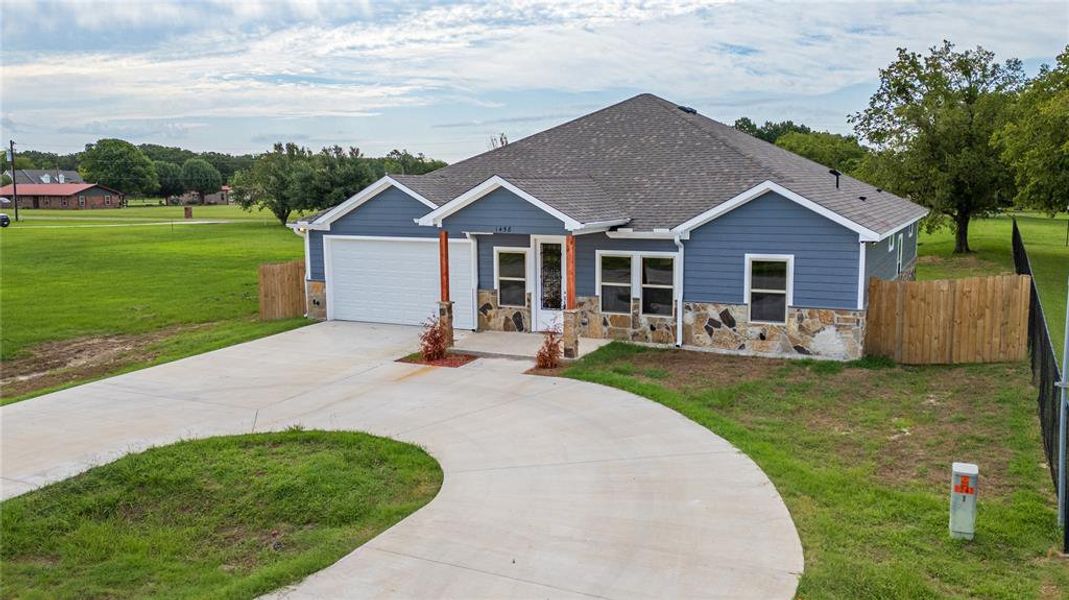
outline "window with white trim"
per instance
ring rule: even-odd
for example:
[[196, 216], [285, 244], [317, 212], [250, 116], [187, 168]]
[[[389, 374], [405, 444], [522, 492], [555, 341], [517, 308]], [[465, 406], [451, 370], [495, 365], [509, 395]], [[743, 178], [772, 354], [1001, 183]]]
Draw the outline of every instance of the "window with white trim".
[[104, 195], [104, 202], [105, 206], [110, 206], [111, 204], [111, 196], [109, 195]]
[[522, 307], [526, 306], [526, 264], [527, 252], [522, 249], [509, 249], [495, 248], [495, 286], [498, 292], [498, 306]]
[[907, 227], [908, 235], [909, 237], [913, 237], [915, 231], [916, 225], [916, 223], [912, 223]]
[[747, 297], [750, 313], [749, 321], [753, 322], [785, 324], [787, 316], [787, 309], [790, 302], [793, 264], [792, 258], [782, 257], [748, 257]]
[[893, 252], [895, 247], [895, 236], [892, 234], [889, 238], [889, 247], [888, 252]]
[[79, 207], [80, 207], [84, 208], [86, 204], [86, 196], [82, 195], [79, 195], [78, 198]]
[[674, 284], [674, 259], [670, 257], [658, 257], [642, 256], [641, 261], [641, 311], [643, 315], [671, 316], [673, 312]]
[[606, 255], [599, 256], [599, 270], [600, 312], [605, 313], [630, 314], [631, 310], [632, 284], [632, 257], [628, 255]]

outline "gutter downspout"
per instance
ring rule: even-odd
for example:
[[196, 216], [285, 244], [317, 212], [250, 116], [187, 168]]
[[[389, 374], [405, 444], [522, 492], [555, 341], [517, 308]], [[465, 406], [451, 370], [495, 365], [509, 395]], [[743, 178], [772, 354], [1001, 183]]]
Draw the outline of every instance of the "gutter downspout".
[[684, 278], [683, 274], [684, 264], [684, 246], [679, 234], [674, 237], [674, 241], [678, 249], [677, 259], [679, 263], [677, 270], [677, 282], [678, 295], [677, 299], [676, 338], [676, 347], [682, 348], [683, 342], [683, 284]]

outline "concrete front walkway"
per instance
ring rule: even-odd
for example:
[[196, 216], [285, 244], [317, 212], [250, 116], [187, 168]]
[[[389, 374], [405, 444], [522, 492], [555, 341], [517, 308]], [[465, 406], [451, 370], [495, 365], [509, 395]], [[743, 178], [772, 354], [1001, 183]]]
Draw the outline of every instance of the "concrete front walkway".
[[527, 362], [483, 358], [457, 370], [393, 362], [415, 346], [416, 328], [334, 322], [319, 324], [0, 408], [4, 498], [69, 476], [132, 451], [185, 438], [278, 429], [298, 423], [307, 428], [354, 429], [420, 444], [439, 460], [445, 474], [442, 490], [430, 504], [326, 569], [277, 595], [289, 598], [539, 598], [554, 597], [659, 598], [790, 598], [803, 565], [801, 546], [790, 516], [773, 486], [753, 462], [722, 439], [667, 408], [622, 391], [570, 380], [523, 375]]
[[[500, 331], [468, 332], [458, 332], [455, 341], [455, 351], [481, 356], [513, 358], [525, 360], [529, 359], [533, 360], [545, 339], [543, 334], [537, 333], [504, 332]], [[580, 338], [578, 358], [584, 356], [612, 342], [608, 339]]]

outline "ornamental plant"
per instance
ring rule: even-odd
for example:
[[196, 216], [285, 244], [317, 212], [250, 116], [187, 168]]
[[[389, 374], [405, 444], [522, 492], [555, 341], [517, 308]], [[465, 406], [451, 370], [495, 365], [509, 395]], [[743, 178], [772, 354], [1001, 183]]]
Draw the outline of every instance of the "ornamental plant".
[[438, 317], [432, 317], [423, 322], [422, 331], [420, 335], [420, 352], [421, 358], [425, 361], [430, 362], [445, 359], [447, 352], [448, 344], [445, 326]]
[[560, 366], [562, 354], [562, 342], [560, 330], [556, 327], [552, 327], [544, 332], [544, 337], [543, 342], [536, 354], [535, 359], [535, 367], [541, 369], [552, 369]]

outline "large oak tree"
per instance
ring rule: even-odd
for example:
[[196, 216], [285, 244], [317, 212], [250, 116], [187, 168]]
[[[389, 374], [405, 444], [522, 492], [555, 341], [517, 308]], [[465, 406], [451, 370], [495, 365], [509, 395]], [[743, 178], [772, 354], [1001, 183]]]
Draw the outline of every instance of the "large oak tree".
[[949, 219], [956, 231], [955, 253], [969, 252], [968, 227], [972, 218], [988, 214], [1007, 204], [1014, 195], [1013, 175], [991, 142], [994, 133], [1004, 125], [1017, 92], [1025, 80], [1019, 59], [997, 63], [993, 53], [981, 48], [959, 51], [948, 41], [933, 47], [926, 56], [900, 48], [896, 60], [880, 72], [880, 84], [865, 110], [850, 117], [857, 135], [875, 145], [877, 151], [862, 165], [862, 177], [931, 208], [934, 214]]

